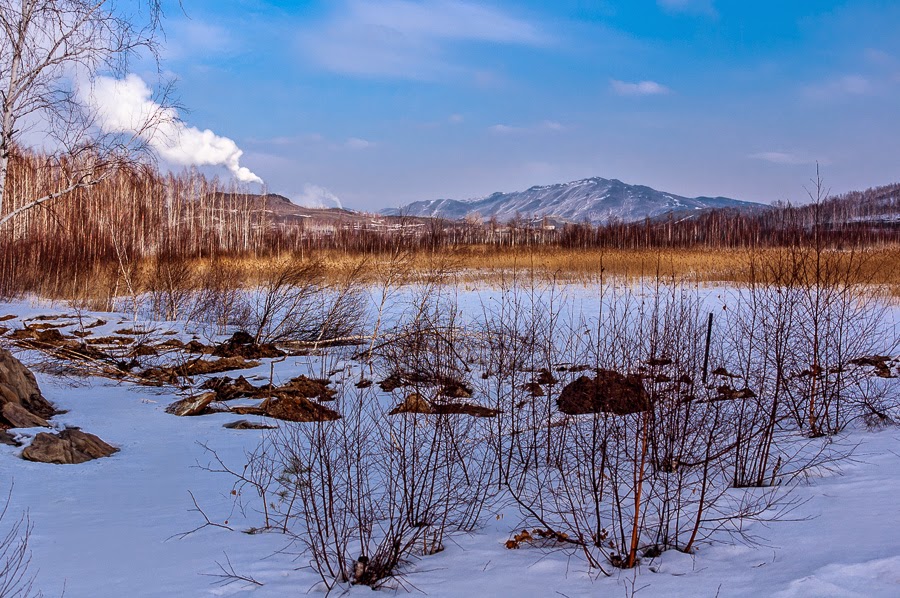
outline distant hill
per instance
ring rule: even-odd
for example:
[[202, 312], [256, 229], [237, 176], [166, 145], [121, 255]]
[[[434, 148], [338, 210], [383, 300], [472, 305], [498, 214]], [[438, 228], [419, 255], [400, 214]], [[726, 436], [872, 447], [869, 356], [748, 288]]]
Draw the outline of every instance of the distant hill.
[[508, 221], [518, 216], [526, 218], [545, 217], [572, 222], [587, 222], [601, 224], [616, 220], [628, 222], [659, 217], [670, 213], [679, 214], [694, 213], [708, 209], [730, 208], [755, 210], [766, 207], [761, 204], [722, 197], [698, 197], [690, 198], [659, 191], [646, 186], [626, 184], [619, 180], [595, 177], [572, 182], [532, 187], [524, 191], [505, 193], [498, 192], [483, 198], [463, 201], [450, 199], [418, 201], [402, 207], [382, 210], [382, 214], [424, 217], [440, 217], [453, 220], [476, 216]]

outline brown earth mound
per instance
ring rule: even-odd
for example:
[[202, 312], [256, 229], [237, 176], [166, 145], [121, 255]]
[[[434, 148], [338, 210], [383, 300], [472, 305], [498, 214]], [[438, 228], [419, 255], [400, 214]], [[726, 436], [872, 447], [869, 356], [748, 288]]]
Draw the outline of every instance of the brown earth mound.
[[242, 376], [235, 379], [226, 376], [224, 377], [214, 377], [209, 379], [201, 385], [202, 389], [210, 390], [215, 392], [217, 400], [224, 401], [253, 396], [257, 393], [258, 389]]
[[594, 413], [610, 413], [621, 415], [647, 411], [650, 407], [650, 399], [640, 377], [632, 375], [627, 376], [615, 371], [599, 369], [596, 378], [582, 376], [564, 387], [557, 401], [558, 408], [561, 412], [572, 415]]
[[256, 430], [275, 429], [278, 427], [260, 422], [252, 422], [246, 419], [236, 420], [236, 421], [224, 424], [223, 427], [228, 429], [247, 430]]
[[408, 413], [445, 415], [455, 414], [478, 417], [496, 417], [500, 411], [473, 404], [463, 403], [438, 402], [432, 403], [417, 393], [410, 393], [403, 402], [390, 411], [389, 415]]
[[257, 343], [252, 335], [242, 331], [238, 331], [233, 334], [231, 338], [215, 347], [212, 354], [218, 357], [233, 357], [237, 356], [249, 359], [274, 358], [285, 356], [285, 353], [277, 348], [274, 344], [262, 343]]
[[267, 400], [260, 406], [264, 414], [270, 417], [287, 421], [302, 422], [308, 422], [331, 421], [340, 419], [340, 414], [328, 408], [313, 402], [303, 397], [293, 396], [279, 396]]

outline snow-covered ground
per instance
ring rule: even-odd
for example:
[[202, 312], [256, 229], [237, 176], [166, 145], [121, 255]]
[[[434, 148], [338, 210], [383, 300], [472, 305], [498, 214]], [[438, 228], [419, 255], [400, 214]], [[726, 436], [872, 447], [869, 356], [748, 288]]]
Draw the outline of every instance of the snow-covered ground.
[[[266, 431], [224, 429], [221, 424], [243, 418], [229, 413], [177, 419], [163, 409], [178, 397], [174, 392], [96, 378], [65, 378], [37, 373], [44, 395], [67, 413], [53, 418], [54, 426], [75, 425], [122, 449], [111, 457], [71, 467], [32, 463], [16, 457], [22, 449], [0, 445], [0, 492], [13, 482], [11, 513], [28, 512], [34, 524], [31, 546], [38, 587], [48, 596], [84, 597], [199, 596], [286, 596], [320, 591], [317, 578], [283, 534], [241, 532], [259, 521], [255, 513], [242, 514], [233, 508], [232, 479], [200, 468], [211, 460], [205, 445], [238, 470]], [[532, 548], [508, 550], [504, 545], [518, 525], [515, 512], [507, 508], [484, 516], [484, 527], [474, 534], [454, 538], [441, 553], [413, 562], [405, 569], [404, 586], [412, 592], [436, 596], [571, 596], [623, 595], [656, 596], [900, 596], [900, 429], [888, 428], [873, 432], [855, 428], [835, 441], [853, 449], [853, 457], [793, 490], [798, 504], [788, 520], [771, 524], [749, 523], [749, 534], [759, 539], [756, 545], [719, 543], [699, 546], [693, 556], [671, 550], [631, 571], [614, 570], [611, 577], [600, 576], [563, 551], [547, 552]], [[290, 357], [275, 369], [276, 382], [316, 369], [318, 364], [306, 357]], [[0, 305], [0, 314], [63, 313], [65, 308], [20, 303]], [[223, 583], [217, 562], [261, 583]], [[195, 509], [191, 494], [210, 519], [235, 531], [209, 526], [179, 538], [205, 522]], [[269, 380], [268, 361], [242, 374]], [[106, 315], [109, 331], [125, 325]], [[367, 587], [350, 588], [352, 595], [371, 595]], [[40, 430], [18, 431], [26, 437]]]

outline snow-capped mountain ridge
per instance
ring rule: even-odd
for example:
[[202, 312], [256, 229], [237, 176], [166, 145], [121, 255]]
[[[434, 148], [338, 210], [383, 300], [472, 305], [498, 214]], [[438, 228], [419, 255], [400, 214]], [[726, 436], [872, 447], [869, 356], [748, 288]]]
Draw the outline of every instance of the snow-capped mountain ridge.
[[475, 216], [507, 221], [517, 217], [550, 217], [576, 222], [604, 223], [613, 220], [632, 221], [658, 217], [666, 214], [717, 208], [758, 209], [760, 204], [721, 197], [698, 197], [690, 198], [663, 192], [641, 185], [629, 185], [617, 179], [593, 177], [559, 184], [533, 186], [524, 191], [506, 193], [496, 192], [482, 198], [465, 200], [441, 199], [414, 202], [402, 207], [383, 210], [384, 214], [458, 219]]

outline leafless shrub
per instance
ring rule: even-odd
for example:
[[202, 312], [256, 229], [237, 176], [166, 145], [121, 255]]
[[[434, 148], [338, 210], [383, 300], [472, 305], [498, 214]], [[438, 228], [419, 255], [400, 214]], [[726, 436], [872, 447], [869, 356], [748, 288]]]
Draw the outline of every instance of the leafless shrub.
[[34, 589], [35, 574], [31, 570], [31, 552], [29, 548], [29, 542], [33, 528], [33, 524], [27, 513], [10, 522], [9, 515], [10, 500], [13, 488], [10, 488], [0, 512], [0, 597], [7, 598], [22, 598], [37, 597], [43, 595]]

